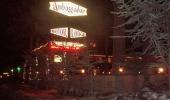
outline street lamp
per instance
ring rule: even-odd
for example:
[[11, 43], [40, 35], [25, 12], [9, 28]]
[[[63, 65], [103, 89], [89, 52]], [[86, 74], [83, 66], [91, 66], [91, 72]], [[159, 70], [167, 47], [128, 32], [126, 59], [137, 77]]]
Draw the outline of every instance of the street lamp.
[[15, 69], [12, 69], [10, 70], [13, 75], [14, 70]]
[[63, 70], [60, 70], [60, 74], [64, 74]]
[[124, 70], [121, 66], [118, 70], [120, 73], [124, 72]]
[[81, 73], [84, 74], [85, 73], [85, 69], [81, 69]]
[[164, 71], [164, 68], [160, 67], [159, 69], [158, 67], [158, 73], [160, 74], [164, 73], [165, 69]]

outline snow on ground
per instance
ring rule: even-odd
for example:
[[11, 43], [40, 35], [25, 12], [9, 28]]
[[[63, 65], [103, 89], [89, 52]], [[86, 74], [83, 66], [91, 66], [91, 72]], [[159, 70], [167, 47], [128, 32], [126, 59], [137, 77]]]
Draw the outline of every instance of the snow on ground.
[[31, 88], [30, 86], [24, 85], [21, 86], [15, 90], [10, 87], [6, 85], [1, 85], [0, 88], [0, 100], [170, 100], [170, 91], [164, 91], [154, 92], [154, 90], [152, 90], [146, 87], [135, 93], [125, 93], [115, 94], [115, 93], [99, 95], [77, 96], [70, 95], [64, 94], [66, 95], [59, 94], [57, 90], [53, 89], [39, 89]]
[[[87, 96], [78, 97], [74, 96], [65, 96], [67, 95], [63, 96], [59, 95], [56, 90], [39, 90], [35, 91], [29, 90], [25, 90], [19, 91], [24, 95], [28, 97], [29, 96], [39, 98], [43, 98], [42, 100], [170, 100], [170, 92], [166, 91], [163, 91], [159, 93], [157, 92], [155, 92], [148, 88], [143, 88], [142, 90], [136, 93], [130, 93], [116, 94], [112, 94], [105, 96], [107, 95], [103, 95]], [[33, 99], [34, 98], [30, 99], [33, 100]], [[42, 99], [38, 99], [40, 100]], [[50, 98], [47, 98], [48, 97]], [[45, 98], [47, 99], [44, 99]]]
[[130, 93], [118, 94], [114, 94], [107, 96], [100, 96], [95, 99], [97, 100], [170, 100], [170, 92], [165, 91], [160, 93], [156, 92], [153, 91], [148, 88], [143, 88], [142, 90], [136, 93]]

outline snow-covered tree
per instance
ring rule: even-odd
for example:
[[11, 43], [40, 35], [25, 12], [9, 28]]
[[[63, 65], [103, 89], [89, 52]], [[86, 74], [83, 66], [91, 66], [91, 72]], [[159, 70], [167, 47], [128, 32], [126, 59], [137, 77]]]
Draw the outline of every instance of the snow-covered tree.
[[166, 64], [170, 64], [170, 49], [169, 51], [170, 43], [170, 18], [170, 1], [168, 0], [110, 0], [114, 3], [116, 3], [118, 9], [117, 11], [113, 11], [112, 13], [125, 18], [125, 22], [123, 24], [116, 26], [119, 27], [130, 26], [130, 28], [125, 28], [125, 32], [126, 31], [128, 35], [132, 36], [132, 40], [134, 43], [137, 42], [141, 41], [146, 43], [148, 44], [145, 50], [144, 49], [144, 53], [149, 53], [153, 55], [158, 55], [162, 56], [162, 62], [163, 60]]

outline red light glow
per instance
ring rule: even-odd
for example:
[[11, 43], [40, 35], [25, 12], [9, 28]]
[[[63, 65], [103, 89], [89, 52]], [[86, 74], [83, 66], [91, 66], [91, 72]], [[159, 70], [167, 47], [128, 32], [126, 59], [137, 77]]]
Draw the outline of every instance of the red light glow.
[[54, 49], [58, 51], [65, 51], [72, 52], [76, 52], [81, 51], [79, 50], [85, 46], [82, 44], [71, 42], [56, 42], [54, 45], [51, 41], [50, 46], [51, 47], [49, 48]]

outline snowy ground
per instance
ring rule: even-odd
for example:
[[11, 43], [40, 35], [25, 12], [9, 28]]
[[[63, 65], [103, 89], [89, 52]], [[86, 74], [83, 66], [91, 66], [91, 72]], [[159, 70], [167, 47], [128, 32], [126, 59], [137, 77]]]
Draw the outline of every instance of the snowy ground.
[[5, 84], [4, 85], [0, 85], [0, 100], [170, 100], [170, 91], [164, 91], [154, 92], [154, 91], [150, 89], [145, 87], [136, 93], [131, 93], [117, 94], [113, 93], [109, 94], [95, 95], [91, 96], [93, 95], [84, 96], [86, 95], [80, 96], [70, 96], [70, 93], [67, 97], [66, 93], [65, 95], [61, 95], [57, 90], [53, 89], [49, 89], [43, 90], [31, 88], [30, 86], [24, 85], [20, 85], [19, 87], [15, 87], [9, 86]]

